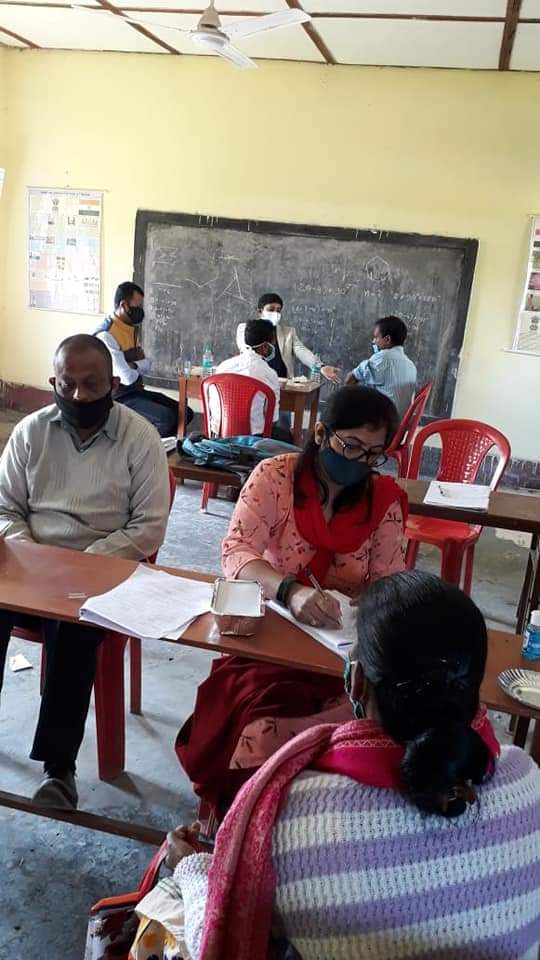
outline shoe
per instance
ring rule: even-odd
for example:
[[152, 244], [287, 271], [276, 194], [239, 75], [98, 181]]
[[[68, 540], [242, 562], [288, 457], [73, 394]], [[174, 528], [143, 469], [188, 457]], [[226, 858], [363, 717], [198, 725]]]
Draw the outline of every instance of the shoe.
[[39, 805], [59, 809], [69, 809], [76, 810], [78, 802], [78, 795], [75, 783], [75, 776], [69, 769], [61, 776], [53, 776], [47, 772], [39, 787], [32, 797], [32, 801]]

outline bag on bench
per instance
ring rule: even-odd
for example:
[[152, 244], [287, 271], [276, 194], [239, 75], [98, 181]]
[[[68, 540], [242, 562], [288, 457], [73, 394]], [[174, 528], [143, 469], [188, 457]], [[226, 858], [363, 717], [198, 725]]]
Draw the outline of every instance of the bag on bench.
[[181, 455], [189, 457], [196, 465], [236, 473], [244, 482], [252, 471], [262, 460], [286, 453], [300, 453], [300, 448], [282, 441], [250, 435], [240, 435], [227, 438], [208, 438], [198, 433], [191, 433], [183, 440], [178, 440], [178, 451]]

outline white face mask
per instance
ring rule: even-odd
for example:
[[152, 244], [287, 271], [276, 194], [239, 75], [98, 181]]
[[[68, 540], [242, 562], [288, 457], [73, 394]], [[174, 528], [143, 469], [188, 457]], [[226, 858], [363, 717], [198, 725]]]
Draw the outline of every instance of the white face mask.
[[281, 317], [281, 312], [276, 312], [268, 310], [264, 307], [261, 315], [261, 319], [269, 320], [275, 327], [279, 324]]

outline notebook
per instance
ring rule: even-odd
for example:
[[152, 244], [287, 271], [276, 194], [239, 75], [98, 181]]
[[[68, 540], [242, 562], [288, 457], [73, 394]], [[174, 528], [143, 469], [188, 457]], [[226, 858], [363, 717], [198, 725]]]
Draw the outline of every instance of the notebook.
[[357, 606], [351, 606], [350, 598], [337, 591], [327, 591], [339, 601], [342, 612], [342, 627], [338, 629], [328, 629], [310, 626], [297, 620], [289, 609], [274, 601], [268, 601], [267, 606], [275, 612], [302, 630], [318, 642], [346, 660], [350, 649], [357, 636], [356, 622], [357, 618]]
[[476, 484], [432, 481], [424, 498], [424, 503], [433, 505], [475, 510], [488, 510], [491, 490], [488, 486]]

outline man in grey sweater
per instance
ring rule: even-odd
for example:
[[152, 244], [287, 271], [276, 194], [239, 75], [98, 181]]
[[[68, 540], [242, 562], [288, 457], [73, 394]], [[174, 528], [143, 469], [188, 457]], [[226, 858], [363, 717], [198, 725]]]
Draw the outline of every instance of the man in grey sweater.
[[[164, 539], [169, 509], [169, 485], [166, 457], [156, 428], [127, 407], [113, 403], [112, 393], [116, 385], [110, 353], [102, 342], [88, 335], [75, 335], [61, 343], [54, 357], [54, 375], [50, 380], [57, 402], [26, 417], [15, 428], [0, 460], [0, 525], [7, 525], [4, 535], [37, 543], [140, 560], [155, 553]], [[47, 658], [47, 675], [31, 757], [44, 762], [45, 776], [33, 799], [39, 803], [57, 807], [76, 807], [75, 764], [83, 734], [96, 667], [96, 652], [104, 632], [81, 625], [43, 621]], [[0, 686], [12, 627], [29, 625], [17, 614], [0, 610]]]

